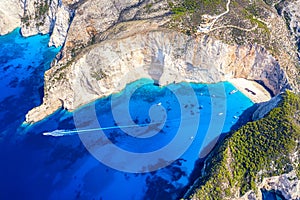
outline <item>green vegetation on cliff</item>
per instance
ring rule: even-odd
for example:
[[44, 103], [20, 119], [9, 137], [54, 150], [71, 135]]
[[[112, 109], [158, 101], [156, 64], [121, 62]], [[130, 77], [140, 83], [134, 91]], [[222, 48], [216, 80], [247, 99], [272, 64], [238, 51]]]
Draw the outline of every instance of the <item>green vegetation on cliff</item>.
[[225, 12], [227, 10], [226, 5], [229, 2], [229, 12], [224, 15], [219, 19], [219, 23], [216, 27], [226, 27], [230, 29], [236, 29], [242, 31], [249, 30], [257, 25], [257, 28], [254, 30], [255, 34], [263, 34], [267, 33], [264, 37], [268, 36], [269, 31], [267, 26], [264, 22], [258, 19], [263, 19], [267, 17], [266, 12], [275, 12], [270, 10], [271, 7], [262, 0], [257, 0], [249, 4], [249, 1], [245, 0], [230, 0], [230, 3], [228, 0], [173, 0], [168, 3], [173, 14], [174, 23], [174, 27], [180, 27], [184, 29], [190, 29], [194, 32], [196, 31], [198, 26], [204, 21], [203, 16], [205, 15], [209, 15], [213, 17]]
[[299, 164], [299, 156], [295, 158], [296, 162], [291, 162], [291, 157], [294, 152], [300, 149], [299, 145], [296, 141], [300, 141], [299, 111], [300, 113], [300, 96], [288, 91], [282, 95], [282, 100], [278, 107], [274, 108], [266, 117], [257, 121], [250, 122], [235, 132], [228, 135], [226, 139], [215, 148], [206, 161], [205, 175], [197, 181], [195, 194], [198, 199], [217, 199], [232, 198], [237, 194], [242, 195], [251, 190], [257, 191], [256, 184], [262, 181], [263, 178], [287, 173], [295, 169], [299, 177], [300, 173]]
[[290, 35], [290, 15], [286, 12], [281, 12], [285, 5], [285, 1], [265, 0], [254, 0], [252, 1], [246, 0], [168, 0], [170, 9], [172, 14], [172, 20], [165, 26], [188, 35], [208, 35], [226, 43], [242, 45], [257, 44], [268, 50], [273, 56], [277, 58], [281, 67], [286, 68], [286, 72], [290, 79], [292, 85], [299, 85], [300, 81], [299, 76], [299, 66], [297, 54], [298, 47], [294, 41], [294, 37]]
[[34, 2], [35, 10], [35, 19], [39, 22], [36, 22], [36, 26], [40, 26], [44, 25], [45, 18], [47, 13], [48, 12], [50, 7], [49, 8], [49, 4], [47, 0], [41, 0], [43, 1]]
[[169, 4], [172, 9], [171, 9], [174, 14], [191, 13], [197, 12], [201, 12], [201, 10], [209, 12], [211, 11], [216, 12], [218, 8], [219, 9], [225, 9], [226, 1], [224, 0], [184, 0], [180, 1], [175, 1], [175, 5], [173, 2]]

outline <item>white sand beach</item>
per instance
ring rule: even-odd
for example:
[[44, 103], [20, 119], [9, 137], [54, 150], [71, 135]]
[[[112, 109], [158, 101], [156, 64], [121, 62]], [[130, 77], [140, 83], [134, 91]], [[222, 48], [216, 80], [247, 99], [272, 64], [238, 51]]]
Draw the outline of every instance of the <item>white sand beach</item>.
[[234, 79], [230, 79], [229, 82], [235, 86], [235, 87], [249, 98], [255, 103], [265, 102], [270, 100], [271, 99], [271, 95], [270, 94], [263, 86], [258, 83], [254, 81], [247, 80], [243, 78], [236, 78]]

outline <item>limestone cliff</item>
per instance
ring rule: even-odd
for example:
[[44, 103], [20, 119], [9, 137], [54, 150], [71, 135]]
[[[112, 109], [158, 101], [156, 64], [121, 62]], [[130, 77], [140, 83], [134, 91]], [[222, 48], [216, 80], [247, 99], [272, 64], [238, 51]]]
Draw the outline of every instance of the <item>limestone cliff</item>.
[[23, 11], [22, 23], [22, 27], [21, 31], [23, 36], [29, 36], [34, 35], [39, 33], [46, 34], [51, 33], [51, 38], [48, 46], [63, 46], [69, 27], [71, 20], [73, 14], [71, 10], [59, 0], [28, 0], [21, 3]]
[[22, 11], [23, 11], [20, 3], [19, 0], [2, 0], [0, 4], [0, 35], [2, 35], [6, 34], [10, 32], [17, 27], [19, 27], [21, 24]]
[[79, 56], [72, 63], [61, 68], [58, 65], [51, 68], [45, 75], [45, 95], [43, 104], [39, 107], [29, 112], [25, 120], [30, 123], [35, 122], [40, 120], [50, 113], [62, 106], [66, 109], [71, 110], [98, 98], [103, 97], [123, 89], [126, 84], [142, 78], [151, 78], [157, 80], [161, 86], [174, 82], [178, 82], [182, 81], [212, 83], [223, 81], [236, 77], [262, 81], [275, 95], [289, 87], [285, 73], [280, 67], [278, 63], [263, 47], [256, 45], [238, 46], [240, 45], [229, 45], [206, 36], [197, 38], [193, 38], [180, 33], [163, 29], [145, 32], [141, 34], [135, 34], [124, 38], [118, 39], [108, 40], [102, 43], [92, 46]]
[[148, 1], [144, 0], [110, 0], [106, 1], [100, 0], [96, 0], [92, 1], [79, 1], [82, 2], [71, 7], [76, 9], [74, 19], [70, 27], [66, 40], [66, 44], [63, 50], [62, 62], [66, 63], [67, 62], [78, 54], [81, 50], [90, 45], [106, 39], [107, 32], [116, 25], [122, 22], [132, 21], [146, 19], [152, 19], [163, 16], [169, 12], [168, 4], [167, 1], [158, 1], [152, 0]]
[[[70, 110], [75, 109], [84, 104], [119, 91], [124, 88], [126, 84], [141, 78], [152, 78], [162, 85], [181, 81], [213, 83], [228, 80], [232, 78], [243, 78], [259, 81], [275, 95], [279, 94], [287, 88], [299, 93], [299, 43], [299, 0], [288, 0], [280, 2], [269, 0], [245, 1], [241, 0], [231, 1], [211, 1], [204, 3], [188, 5], [189, 0], [107, 0], [3, 0], [0, 4], [0, 34], [6, 34], [18, 26], [22, 27], [21, 32], [25, 37], [39, 33], [51, 33], [49, 45], [63, 46], [62, 50], [59, 55], [45, 75], [45, 84], [43, 104], [29, 112], [26, 116], [26, 122], [33, 123], [38, 121], [51, 114], [60, 107]], [[278, 103], [279, 99], [275, 98], [268, 103], [262, 104], [254, 115], [254, 119], [259, 119], [264, 116]], [[209, 26], [209, 31], [205, 32], [197, 31], [202, 24]], [[273, 178], [277, 185], [279, 179]]]
[[253, 114], [252, 119], [254, 121], [258, 120], [262, 118], [268, 114], [275, 106], [276, 108], [278, 104], [281, 100], [281, 96], [279, 95], [277, 95], [270, 100], [271, 101], [259, 103], [259, 106]]
[[[207, 34], [211, 36], [227, 43], [245, 45], [243, 44], [255, 43], [265, 47], [278, 61], [281, 67], [288, 74], [289, 81], [293, 88], [299, 92], [299, 86], [300, 82], [299, 75], [299, 59], [297, 56], [297, 48], [294, 36], [288, 28], [298, 30], [294, 28], [299, 21], [297, 9], [300, 4], [300, 0], [286, 0], [282, 1], [270, 0], [262, 0], [246, 1], [244, 0], [220, 1], [215, 0], [211, 1], [199, 1], [199, 4], [188, 4], [192, 1], [186, 0], [182, 0], [180, 4], [172, 8], [175, 13], [176, 19], [169, 23], [168, 26], [182, 32], [200, 34]], [[290, 16], [292, 20], [284, 16]], [[185, 8], [183, 12], [181, 8]], [[225, 4], [229, 2], [228, 6]]]
[[21, 31], [22, 35], [26, 37], [34, 35], [39, 33], [44, 34], [51, 33], [51, 39], [48, 46], [63, 46], [66, 38], [67, 34], [72, 18], [73, 14], [73, 10], [69, 6], [69, 4], [65, 3], [60, 0], [5, 0], [0, 2], [0, 35], [6, 34], [10, 32], [14, 29], [18, 27], [22, 27]]
[[263, 180], [261, 184], [260, 183], [258, 187], [259, 191], [257, 195], [254, 191], [251, 191], [247, 192], [244, 196], [240, 198], [234, 199], [232, 200], [260, 200], [262, 199], [262, 195], [261, 190], [271, 191], [275, 191], [282, 195], [285, 199], [290, 200], [290, 199], [295, 200], [300, 199], [300, 182], [295, 172], [296, 171], [291, 171], [291, 172], [277, 176], [266, 178]]
[[298, 0], [290, 0], [288, 1], [283, 1], [279, 2], [276, 6], [279, 13], [279, 14], [285, 18], [288, 28], [291, 33], [291, 36], [294, 37], [293, 40], [297, 46], [298, 48], [298, 56], [300, 59], [300, 16], [299, 12], [300, 8], [300, 1]]

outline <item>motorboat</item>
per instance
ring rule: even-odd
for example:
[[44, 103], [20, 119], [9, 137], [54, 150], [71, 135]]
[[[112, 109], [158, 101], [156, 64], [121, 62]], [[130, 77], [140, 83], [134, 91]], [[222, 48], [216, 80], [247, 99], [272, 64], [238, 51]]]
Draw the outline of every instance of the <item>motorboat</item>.
[[232, 90], [229, 94], [231, 95], [239, 91], [236, 89], [234, 90]]

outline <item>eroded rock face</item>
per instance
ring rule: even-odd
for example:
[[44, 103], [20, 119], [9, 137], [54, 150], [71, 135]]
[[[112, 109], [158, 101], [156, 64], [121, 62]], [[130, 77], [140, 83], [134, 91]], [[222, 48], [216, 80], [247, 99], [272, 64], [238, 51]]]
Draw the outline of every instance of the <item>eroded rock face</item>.
[[253, 113], [252, 120], [255, 121], [261, 119], [267, 115], [273, 108], [277, 107], [280, 102], [282, 99], [281, 95], [277, 95], [270, 100], [271, 101], [265, 102], [260, 103], [258, 109]]
[[260, 186], [261, 189], [272, 190], [280, 191], [285, 198], [286, 199], [300, 199], [300, 182], [294, 170], [292, 172], [278, 176], [275, 177], [265, 178]]
[[20, 0], [1, 0], [0, 7], [0, 35], [2, 35], [6, 34], [10, 32], [21, 25], [21, 17], [23, 14], [23, 10], [21, 6]]
[[[106, 37], [100, 35], [118, 23], [126, 21], [134, 20], [139, 19], [146, 19], [155, 17], [163, 15], [168, 11], [168, 6], [167, 1], [156, 1], [152, 0], [148, 1], [142, 0], [94, 0], [92, 1], [83, 1], [76, 9], [74, 19], [70, 27], [68, 34], [65, 47], [63, 50], [63, 60], [67, 62], [78, 52], [82, 49]], [[147, 7], [147, 3], [151, 4], [151, 9]]]
[[94, 36], [100, 32], [104, 31], [117, 22], [119, 15], [120, 11], [125, 7], [138, 2], [137, 0], [131, 1], [119, 1], [115, 2], [111, 1], [96, 0], [94, 1], [87, 1], [80, 6], [76, 11], [74, 19], [70, 28], [66, 43], [65, 52], [66, 57], [70, 56], [70, 51], [74, 51], [74, 48], [77, 49], [85, 47], [92, 40]]
[[72, 14], [70, 10], [66, 7], [63, 5], [59, 7], [58, 6], [55, 18], [55, 21], [52, 34], [51, 35], [49, 43], [49, 46], [54, 46], [56, 47], [63, 46], [67, 35], [70, 23]]
[[61, 106], [69, 110], [72, 110], [95, 99], [106, 96], [121, 90], [129, 83], [142, 78], [150, 78], [156, 80], [161, 85], [166, 85], [175, 82], [187, 81], [188, 82], [195, 82], [214, 83], [227, 80], [236, 77], [262, 81], [275, 94], [279, 93], [289, 86], [284, 71], [280, 67], [276, 60], [263, 48], [257, 45], [249, 45], [245, 46], [229, 45], [222, 42], [205, 36], [197, 38], [192, 38], [180, 33], [168, 30], [161, 29], [133, 35], [125, 38], [110, 40], [104, 42], [93, 46], [88, 50], [76, 59], [76, 61], [62, 69], [56, 66], [47, 71], [45, 78], [46, 82], [45, 89], [45, 96], [43, 105], [29, 112], [26, 118], [26, 122], [35, 122], [40, 120], [45, 117], [46, 112], [53, 112]]
[[262, 195], [261, 190], [266, 190], [268, 191], [273, 190], [281, 193], [282, 196], [286, 199], [291, 200], [295, 200], [300, 199], [300, 182], [295, 172], [296, 171], [291, 171], [291, 172], [287, 174], [283, 174], [279, 176], [277, 176], [266, 178], [263, 181], [258, 187], [259, 192], [256, 194], [252, 191], [247, 192], [243, 197], [234, 200], [262, 200]]
[[46, 34], [51, 33], [51, 39], [48, 46], [63, 46], [65, 41], [73, 13], [71, 9], [68, 6], [68, 4], [63, 4], [62, 0], [3, 0], [0, 4], [0, 35], [9, 33], [14, 29], [21, 26], [21, 32], [24, 37], [35, 35], [39, 33]]
[[26, 37], [40, 33], [44, 34], [51, 33], [51, 38], [48, 46], [54, 46], [58, 47], [63, 45], [65, 41], [71, 20], [72, 15], [72, 11], [66, 6], [62, 4], [61, 0], [51, 0], [53, 1], [45, 0], [29, 0], [23, 2], [22, 6], [24, 11], [22, 23], [22, 30], [21, 28], [22, 35]]
[[298, 56], [300, 60], [300, 12], [299, 14], [300, 6], [300, 0], [295, 0], [293, 1], [286, 1], [281, 3], [279, 10], [280, 14], [285, 18], [289, 27], [289, 31], [291, 32], [293, 37], [295, 37], [295, 41], [297, 46], [298, 46]]

